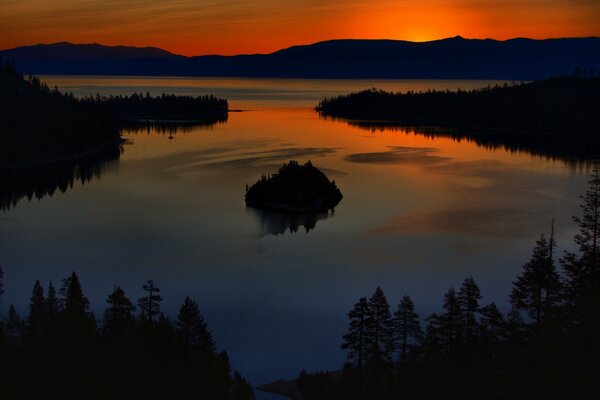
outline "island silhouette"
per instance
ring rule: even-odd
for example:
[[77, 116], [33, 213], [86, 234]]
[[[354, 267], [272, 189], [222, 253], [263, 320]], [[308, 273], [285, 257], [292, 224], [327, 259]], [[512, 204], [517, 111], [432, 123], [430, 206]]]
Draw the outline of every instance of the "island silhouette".
[[310, 161], [301, 166], [297, 161], [292, 160], [288, 164], [284, 164], [276, 173], [268, 176], [264, 175], [246, 191], [245, 198], [246, 205], [260, 210], [296, 214], [305, 214], [324, 213], [334, 208], [343, 198], [341, 191], [337, 187], [334, 181], [330, 181], [324, 173], [312, 165]]

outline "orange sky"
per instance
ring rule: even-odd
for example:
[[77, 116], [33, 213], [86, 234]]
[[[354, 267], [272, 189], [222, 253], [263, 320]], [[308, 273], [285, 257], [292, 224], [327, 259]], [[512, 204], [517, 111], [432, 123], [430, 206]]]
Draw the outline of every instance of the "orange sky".
[[32, 44], [65, 41], [76, 43], [99, 43], [110, 45], [155, 46], [184, 55], [259, 53], [267, 53], [296, 44], [305, 44], [336, 38], [384, 38], [423, 41], [459, 35], [470, 38], [487, 38], [504, 39], [516, 37], [546, 38], [551, 37], [600, 36], [600, 0], [253, 0], [0, 0], [0, 49]]

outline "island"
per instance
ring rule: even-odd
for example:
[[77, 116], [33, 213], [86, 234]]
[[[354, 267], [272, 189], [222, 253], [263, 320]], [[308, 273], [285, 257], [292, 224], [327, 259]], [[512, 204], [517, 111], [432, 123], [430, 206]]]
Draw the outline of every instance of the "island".
[[263, 175], [259, 180], [246, 191], [245, 200], [247, 206], [261, 210], [297, 214], [323, 213], [333, 209], [343, 198], [341, 191], [337, 187], [334, 181], [330, 181], [324, 173], [317, 168], [309, 161], [302, 165], [293, 160], [279, 168], [277, 173], [267, 176]]

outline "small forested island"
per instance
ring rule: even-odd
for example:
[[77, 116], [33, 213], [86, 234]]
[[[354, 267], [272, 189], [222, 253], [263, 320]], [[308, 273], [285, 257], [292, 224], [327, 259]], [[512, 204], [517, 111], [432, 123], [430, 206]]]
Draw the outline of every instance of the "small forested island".
[[593, 139], [600, 140], [600, 77], [586, 77], [577, 75], [553, 78], [526, 83], [500, 85], [467, 91], [438, 91], [395, 93], [372, 89], [321, 100], [316, 109], [322, 116], [361, 121], [381, 121], [412, 126], [441, 126], [498, 132], [521, 133], [529, 133]]
[[120, 128], [131, 123], [211, 123], [227, 121], [228, 105], [226, 100], [210, 96], [200, 96], [196, 97], [168, 95], [153, 97], [149, 95], [134, 94], [129, 96], [95, 96], [78, 99], [71, 94], [60, 93], [57, 88], [51, 89], [36, 77], [25, 77], [17, 73], [14, 65], [8, 62], [0, 62], [0, 118], [2, 122], [0, 133], [0, 167], [15, 166], [27, 164], [38, 164], [86, 156], [103, 148], [121, 144]]
[[267, 211], [301, 214], [322, 213], [333, 209], [343, 198], [341, 191], [337, 187], [334, 181], [330, 181], [324, 173], [312, 165], [310, 161], [302, 165], [293, 160], [283, 165], [276, 173], [269, 176], [264, 175], [246, 191], [245, 200], [247, 206]]

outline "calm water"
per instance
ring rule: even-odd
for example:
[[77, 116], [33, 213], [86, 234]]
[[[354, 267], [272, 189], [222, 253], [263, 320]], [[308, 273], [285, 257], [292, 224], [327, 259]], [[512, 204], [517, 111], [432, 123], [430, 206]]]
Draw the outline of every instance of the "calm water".
[[[485, 301], [497, 301], [504, 309], [512, 281], [526, 260], [539, 233], [547, 231], [554, 213], [561, 251], [569, 246], [576, 229], [569, 218], [578, 212], [578, 196], [585, 190], [586, 168], [527, 154], [485, 149], [473, 143], [445, 138], [433, 139], [400, 130], [368, 131], [340, 121], [322, 120], [311, 108], [322, 97], [372, 87], [394, 90], [450, 89], [486, 86], [490, 81], [332, 81], [310, 80], [48, 77], [44, 81], [76, 95], [141, 92], [159, 93], [212, 94], [229, 98], [231, 108], [249, 111], [231, 113], [228, 122], [210, 127], [189, 127], [169, 133], [153, 130], [123, 133], [130, 142], [118, 161], [109, 162], [87, 183], [74, 182], [73, 187], [38, 200], [24, 200], [0, 214], [0, 262], [5, 266], [6, 297], [1, 306], [3, 314], [11, 302], [24, 315], [34, 279], [56, 284], [72, 270], [77, 271], [99, 318], [107, 295], [117, 283], [135, 300], [142, 295], [141, 283], [153, 278], [163, 291], [163, 311], [173, 316], [186, 294], [198, 301], [219, 347], [228, 350], [233, 365], [255, 384], [294, 377], [301, 369], [338, 369], [345, 358], [338, 345], [346, 327], [346, 313], [360, 296], [370, 296], [377, 285], [382, 286], [394, 308], [403, 294], [411, 295], [422, 317], [441, 308], [441, 297], [451, 284], [458, 286], [464, 278], [472, 275], [481, 286]], [[345, 196], [333, 215], [293, 220], [246, 209], [243, 201], [244, 187], [291, 159], [310, 160], [335, 180]], [[308, 233], [303, 225], [317, 224]]]

